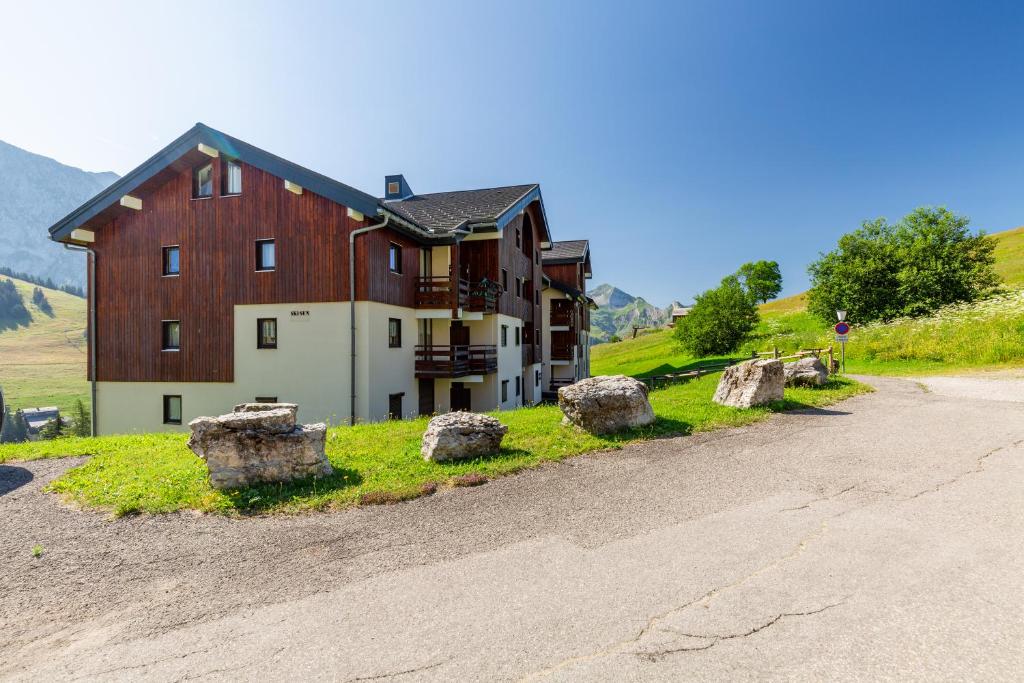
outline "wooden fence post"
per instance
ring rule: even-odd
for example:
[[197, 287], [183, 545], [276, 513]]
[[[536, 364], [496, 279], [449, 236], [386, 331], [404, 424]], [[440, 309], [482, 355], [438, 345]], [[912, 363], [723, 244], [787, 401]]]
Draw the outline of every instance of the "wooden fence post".
[[828, 349], [829, 367], [829, 375], [834, 374], [834, 366], [833, 345], [830, 344]]

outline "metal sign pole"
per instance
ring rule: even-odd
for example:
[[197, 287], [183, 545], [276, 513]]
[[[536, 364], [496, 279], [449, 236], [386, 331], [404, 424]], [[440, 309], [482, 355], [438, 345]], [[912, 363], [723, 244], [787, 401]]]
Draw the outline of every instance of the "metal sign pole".
[[845, 371], [846, 373], [845, 364], [845, 346], [846, 342], [844, 340], [841, 344], [841, 356], [842, 370], [845, 375]]

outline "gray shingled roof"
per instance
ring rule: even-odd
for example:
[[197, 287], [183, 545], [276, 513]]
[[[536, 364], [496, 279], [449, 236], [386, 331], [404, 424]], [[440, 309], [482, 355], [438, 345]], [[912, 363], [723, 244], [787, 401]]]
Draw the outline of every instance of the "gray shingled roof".
[[472, 223], [483, 223], [495, 221], [527, 193], [537, 187], [536, 183], [486, 189], [446, 192], [417, 195], [401, 200], [382, 200], [382, 205], [405, 219], [425, 228], [439, 232], [449, 232]]
[[554, 263], [577, 262], [581, 261], [585, 258], [588, 246], [588, 240], [571, 240], [565, 241], [553, 242], [551, 248], [542, 252], [542, 262], [547, 263]]

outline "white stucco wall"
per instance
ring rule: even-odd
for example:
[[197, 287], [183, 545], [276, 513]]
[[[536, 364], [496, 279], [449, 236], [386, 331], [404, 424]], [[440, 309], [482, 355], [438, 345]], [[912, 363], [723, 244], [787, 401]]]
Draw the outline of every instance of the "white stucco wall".
[[[201, 415], [215, 415], [227, 412], [237, 403], [252, 401], [258, 396], [276, 396], [279, 401], [299, 403], [299, 419], [303, 422], [348, 423], [350, 413], [349, 305], [345, 303], [308, 303], [236, 306], [234, 310], [234, 383], [194, 382], [100, 382], [97, 389], [98, 425], [100, 434], [187, 430], [187, 422]], [[415, 415], [419, 406], [414, 367], [414, 349], [417, 331], [414, 309], [360, 301], [356, 306], [356, 390], [357, 422], [387, 418], [390, 393], [403, 393], [403, 416]], [[256, 340], [257, 318], [278, 319], [278, 348], [258, 350]], [[182, 395], [182, 425], [163, 425], [163, 395]], [[388, 318], [402, 320], [402, 348], [388, 348]]]

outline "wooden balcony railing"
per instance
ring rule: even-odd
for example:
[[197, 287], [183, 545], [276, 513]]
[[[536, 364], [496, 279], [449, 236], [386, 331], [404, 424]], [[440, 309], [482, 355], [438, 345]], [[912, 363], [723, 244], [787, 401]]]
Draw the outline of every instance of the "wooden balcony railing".
[[417, 378], [453, 378], [476, 374], [487, 374], [497, 371], [497, 347], [492, 345], [416, 345], [415, 350], [415, 373]]
[[469, 291], [469, 283], [464, 280], [458, 280], [457, 287], [453, 287], [452, 280], [446, 276], [430, 276], [426, 277], [417, 277], [415, 283], [416, 288], [415, 299], [416, 308], [448, 309], [453, 310], [465, 305]]
[[571, 326], [573, 317], [571, 309], [564, 309], [564, 310], [552, 308], [550, 312], [550, 326]]
[[465, 306], [467, 310], [474, 312], [495, 313], [497, 309], [497, 303], [502, 291], [501, 285], [497, 282], [489, 280], [485, 278], [470, 285]]
[[553, 342], [551, 346], [551, 359], [554, 360], [571, 361], [574, 357], [574, 344], [555, 343]]
[[568, 386], [574, 383], [576, 381], [572, 378], [565, 378], [553, 377], [550, 381], [550, 387], [551, 391], [557, 392], [559, 388], [564, 386]]

